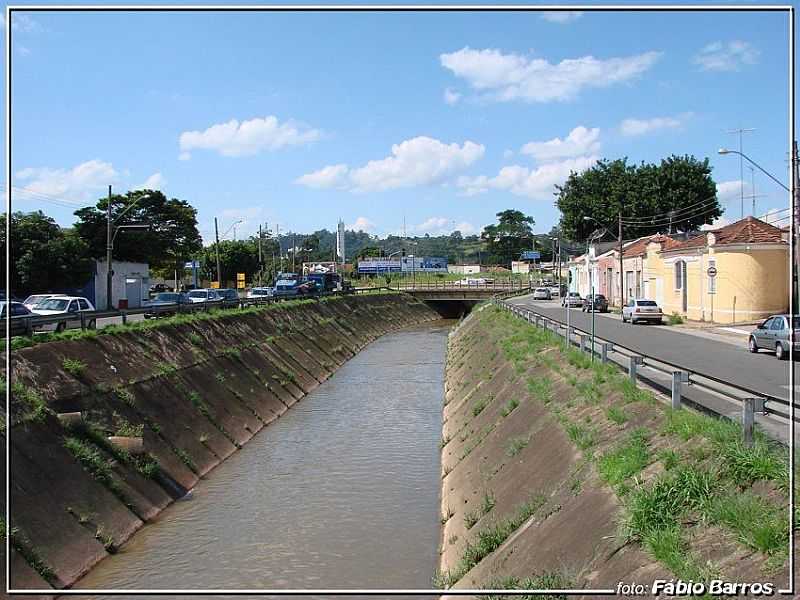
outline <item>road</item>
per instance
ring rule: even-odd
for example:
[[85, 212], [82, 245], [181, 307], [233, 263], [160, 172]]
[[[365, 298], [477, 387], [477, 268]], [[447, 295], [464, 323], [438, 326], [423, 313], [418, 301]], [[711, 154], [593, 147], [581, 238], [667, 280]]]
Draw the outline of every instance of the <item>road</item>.
[[[789, 399], [789, 370], [793, 365], [788, 361], [778, 361], [773, 354], [764, 352], [750, 354], [746, 347], [746, 337], [737, 345], [686, 333], [669, 326], [622, 323], [618, 316], [597, 313], [595, 321], [595, 334], [599, 337], [655, 359], [684, 367], [688, 370], [700, 372], [730, 383], [774, 396]], [[566, 312], [557, 299], [552, 301], [533, 301], [529, 295], [510, 299], [513, 304], [526, 306], [548, 317], [562, 321], [566, 321]], [[591, 315], [576, 308], [570, 311], [571, 324], [575, 327], [587, 331], [591, 330]]]

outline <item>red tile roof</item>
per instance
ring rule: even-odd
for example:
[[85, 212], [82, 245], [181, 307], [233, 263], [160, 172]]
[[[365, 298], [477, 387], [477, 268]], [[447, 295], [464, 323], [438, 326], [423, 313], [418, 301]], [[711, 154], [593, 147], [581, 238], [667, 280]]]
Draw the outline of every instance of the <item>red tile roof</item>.
[[715, 245], [748, 244], [786, 244], [781, 229], [751, 216], [718, 229], [707, 231], [703, 234], [663, 249], [668, 250], [680, 250], [705, 247], [707, 243], [708, 233], [713, 233], [715, 237]]
[[648, 237], [641, 238], [626, 248], [623, 254], [623, 258], [627, 257], [644, 256], [646, 253], [647, 245], [652, 242], [661, 243], [661, 250], [668, 250], [682, 242], [674, 239], [666, 235], [660, 234], [656, 234]]

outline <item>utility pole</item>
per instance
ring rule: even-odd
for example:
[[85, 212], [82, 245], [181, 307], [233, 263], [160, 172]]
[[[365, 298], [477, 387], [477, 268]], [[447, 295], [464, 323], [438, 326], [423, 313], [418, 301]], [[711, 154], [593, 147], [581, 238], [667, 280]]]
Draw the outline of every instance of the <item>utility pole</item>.
[[107, 243], [106, 254], [107, 270], [106, 293], [106, 310], [113, 310], [112, 293], [112, 280], [113, 276], [112, 265], [112, 222], [111, 215], [112, 193], [112, 186], [108, 185], [108, 192], [107, 217]]
[[221, 275], [221, 271], [219, 249], [218, 221], [216, 217], [214, 218], [215, 232], [215, 238], [216, 260], [217, 282], [219, 287], [222, 288]]
[[263, 273], [263, 265], [262, 244], [262, 240], [263, 236], [261, 223], [259, 226], [258, 248], [259, 258], [259, 285], [262, 285]]
[[744, 219], [744, 202], [743, 157], [741, 153], [743, 152], [743, 133], [753, 132], [756, 128], [740, 128], [726, 131], [730, 134], [738, 134], [739, 138], [740, 174], [740, 185], [741, 207], [741, 214], [740, 218]]
[[619, 250], [618, 248], [619, 256], [619, 264], [620, 304], [620, 310], [624, 306], [625, 302], [624, 280], [623, 261], [623, 244], [622, 221], [622, 212], [620, 211], [618, 215], [618, 232]]
[[796, 140], [794, 140], [792, 150], [792, 190], [793, 212], [793, 229], [791, 237], [793, 244], [794, 261], [795, 263], [792, 296], [793, 302], [792, 315], [796, 314], [798, 310], [798, 281], [800, 265], [800, 247], [798, 237], [800, 233], [800, 158], [798, 158], [798, 145]]

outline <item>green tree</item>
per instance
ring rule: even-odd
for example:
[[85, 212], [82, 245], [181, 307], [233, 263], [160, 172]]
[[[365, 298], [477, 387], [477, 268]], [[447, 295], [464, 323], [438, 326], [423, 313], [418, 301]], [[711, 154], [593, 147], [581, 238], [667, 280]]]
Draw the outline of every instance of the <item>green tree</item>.
[[[89, 256], [88, 248], [84, 241], [76, 235], [74, 231], [62, 229], [54, 220], [40, 211], [28, 213], [17, 212], [11, 213], [10, 226], [10, 269], [11, 288], [14, 295], [22, 297], [34, 292], [63, 291], [84, 285], [89, 279], [93, 270], [93, 263]], [[6, 242], [6, 231], [3, 227], [0, 233], [0, 250], [5, 256]], [[1, 263], [0, 274], [5, 282], [6, 270], [5, 261]]]
[[521, 253], [525, 250], [531, 250], [533, 243], [533, 234], [532, 229], [535, 224], [534, 218], [525, 215], [520, 211], [511, 209], [497, 213], [498, 224], [485, 226], [481, 234], [481, 238], [486, 244], [486, 248], [489, 254], [489, 260], [497, 264], [510, 265], [511, 261], [518, 260]]
[[[196, 209], [184, 200], [168, 199], [161, 191], [139, 190], [111, 196], [111, 213], [116, 225], [129, 224], [146, 224], [151, 226], [151, 230], [121, 230], [114, 242], [113, 260], [149, 263], [153, 268], [173, 268], [176, 264], [182, 268], [182, 263], [201, 250], [202, 240], [197, 228]], [[106, 213], [108, 198], [98, 200], [96, 207], [87, 207], [74, 212], [78, 220], [75, 226], [76, 232], [88, 245], [90, 255], [96, 258], [104, 258], [106, 254]]]
[[367, 246], [360, 249], [355, 255], [355, 260], [363, 259], [370, 257], [379, 257], [383, 254], [380, 248], [375, 246]]
[[[224, 285], [230, 281], [235, 281], [237, 273], [245, 273], [247, 281], [251, 281], [259, 270], [257, 238], [244, 240], [224, 240], [219, 243], [219, 250], [221, 274], [222, 280], [219, 284]], [[217, 280], [216, 261], [216, 244], [212, 244], [202, 249], [199, 256], [200, 264], [200, 271], [204, 277], [213, 280]]]
[[[629, 165], [626, 158], [601, 161], [582, 173], [571, 173], [563, 186], [558, 186], [557, 205], [562, 214], [560, 226], [563, 235], [577, 241], [584, 240], [601, 225], [616, 231], [619, 213], [623, 215], [623, 236], [628, 239], [661, 232], [694, 230], [701, 225], [713, 222], [722, 212], [716, 194], [716, 186], [711, 176], [711, 168], [707, 158], [701, 161], [692, 156], [677, 156], [673, 155], [656, 164]], [[587, 220], [583, 217], [590, 217], [595, 220]]]

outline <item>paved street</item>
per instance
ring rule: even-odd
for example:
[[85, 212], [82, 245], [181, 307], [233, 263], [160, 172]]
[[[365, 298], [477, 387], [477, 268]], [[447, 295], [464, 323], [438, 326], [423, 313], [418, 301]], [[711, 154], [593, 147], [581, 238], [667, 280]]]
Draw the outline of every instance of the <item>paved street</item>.
[[[789, 361], [778, 361], [773, 354], [764, 352], [753, 355], [747, 351], [745, 336], [737, 343], [719, 341], [708, 336], [685, 332], [668, 326], [622, 323], [618, 316], [597, 313], [595, 321], [595, 330], [597, 336], [653, 358], [702, 372], [727, 382], [779, 397], [788, 398], [789, 370], [792, 365]], [[554, 319], [566, 321], [566, 314], [558, 300], [548, 301], [533, 301], [529, 295], [510, 300], [515, 304], [524, 305]], [[591, 315], [576, 308], [571, 310], [571, 323], [576, 327], [588, 331], [591, 327]]]

